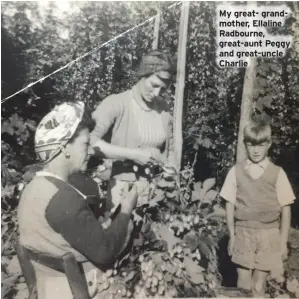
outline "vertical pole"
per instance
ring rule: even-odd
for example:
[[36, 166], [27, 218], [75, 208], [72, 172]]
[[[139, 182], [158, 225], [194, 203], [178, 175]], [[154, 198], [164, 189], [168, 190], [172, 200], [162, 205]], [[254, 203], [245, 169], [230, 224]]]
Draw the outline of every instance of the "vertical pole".
[[299, 4], [298, 2], [294, 2], [293, 6], [293, 10], [292, 15], [294, 19], [294, 21], [292, 27], [293, 42], [292, 45], [295, 52], [299, 53], [299, 29], [298, 31], [299, 25]]
[[182, 2], [181, 12], [179, 33], [178, 52], [177, 73], [176, 84], [175, 98], [174, 113], [174, 133], [175, 155], [175, 166], [177, 171], [180, 170], [182, 155], [183, 138], [182, 133], [183, 103], [185, 82], [186, 51], [188, 27], [189, 9], [190, 4], [189, 1]]
[[160, 19], [161, 15], [160, 14], [160, 10], [161, 9], [157, 8], [157, 15], [155, 19], [153, 40], [153, 50], [157, 50], [159, 45], [159, 35]]
[[[250, 119], [253, 106], [253, 100], [254, 92], [253, 94], [255, 84], [256, 76], [257, 62], [256, 58], [250, 58], [249, 62], [249, 66], [246, 68], [243, 86], [243, 90], [241, 106], [240, 117], [238, 137], [237, 152], [237, 162], [241, 162], [247, 158], [247, 154], [243, 140], [244, 138], [243, 134], [244, 128]], [[247, 4], [248, 8], [251, 4], [252, 6], [256, 6], [256, 2], [254, 1]]]
[[253, 105], [253, 92], [255, 83], [256, 73], [256, 59], [251, 57], [249, 66], [246, 69], [244, 81], [242, 98], [240, 118], [239, 127], [238, 137], [237, 154], [237, 162], [243, 161], [247, 156], [245, 146], [243, 140], [243, 134], [244, 128], [250, 119], [251, 114]]

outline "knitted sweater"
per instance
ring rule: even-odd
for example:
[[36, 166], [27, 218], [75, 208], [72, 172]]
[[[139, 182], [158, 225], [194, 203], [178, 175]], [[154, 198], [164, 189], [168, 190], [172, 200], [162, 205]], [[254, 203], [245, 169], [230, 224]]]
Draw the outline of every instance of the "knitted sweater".
[[[172, 164], [174, 160], [173, 150], [172, 118], [169, 111], [169, 107], [163, 99], [157, 99], [154, 103], [153, 109], [148, 109], [142, 100], [137, 84], [131, 89], [119, 94], [112, 95], [103, 100], [93, 113], [93, 117], [96, 122], [96, 126], [94, 130], [91, 134], [91, 144], [93, 145], [100, 139], [104, 139], [114, 145], [129, 148], [139, 148], [154, 147], [160, 149], [163, 154], [167, 157], [169, 163]], [[128, 180], [134, 180], [135, 176], [133, 172], [114, 176], [115, 179]]]

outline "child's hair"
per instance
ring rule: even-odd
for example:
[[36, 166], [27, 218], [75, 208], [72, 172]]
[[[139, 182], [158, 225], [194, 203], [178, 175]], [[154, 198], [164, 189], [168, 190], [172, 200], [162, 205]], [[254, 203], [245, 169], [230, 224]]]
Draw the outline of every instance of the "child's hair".
[[271, 140], [271, 128], [270, 123], [262, 120], [255, 120], [253, 119], [245, 126], [244, 131], [244, 143], [249, 142], [253, 144], [260, 144]]

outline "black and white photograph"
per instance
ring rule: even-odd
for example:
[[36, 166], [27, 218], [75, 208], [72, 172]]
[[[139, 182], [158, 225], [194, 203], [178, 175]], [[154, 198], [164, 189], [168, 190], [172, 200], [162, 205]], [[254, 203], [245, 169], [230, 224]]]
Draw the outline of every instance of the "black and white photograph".
[[224, 298], [299, 298], [299, 1], [52, 1], [1, 1], [1, 299], [7, 299]]

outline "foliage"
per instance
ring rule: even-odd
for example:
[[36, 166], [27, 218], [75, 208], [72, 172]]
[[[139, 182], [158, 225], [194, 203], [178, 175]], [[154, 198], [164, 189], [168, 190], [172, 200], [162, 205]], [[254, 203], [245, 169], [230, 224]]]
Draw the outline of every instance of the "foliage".
[[5, 188], [2, 187], [1, 194], [1, 257], [2, 255], [1, 264], [2, 290], [2, 298], [10, 298], [15, 295], [19, 288], [20, 284], [24, 282], [24, 277], [23, 277], [18, 263], [13, 245], [14, 243], [15, 235], [18, 229], [17, 212], [16, 207], [18, 203], [19, 195], [22, 185], [19, 186], [14, 184], [7, 184]]
[[289, 275], [285, 272], [284, 271], [280, 271], [276, 273], [271, 273], [271, 274], [268, 279], [268, 284], [267, 297], [270, 298], [291, 298], [295, 296], [296, 299], [299, 295], [299, 284], [298, 280], [299, 279], [294, 276]]
[[[189, 197], [185, 196], [183, 201], [173, 198], [166, 198], [168, 188], [163, 182], [159, 182], [158, 187], [165, 191], [159, 201], [144, 208], [139, 208], [138, 217], [134, 216], [135, 225], [134, 236], [131, 248], [121, 256], [114, 266], [114, 270], [105, 271], [100, 278], [101, 297], [106, 298], [131, 297], [136, 298], [157, 296], [161, 298], [183, 297], [204, 297], [215, 296], [216, 287], [220, 286], [221, 276], [218, 270], [218, 262], [217, 253], [219, 240], [225, 232], [225, 227], [221, 218], [217, 220], [205, 216], [209, 216], [217, 200], [214, 198], [207, 202], [205, 209], [200, 209], [201, 202], [191, 201], [192, 191], [185, 189], [185, 194], [189, 194]], [[214, 180], [207, 180], [202, 184], [206, 191], [211, 190]], [[188, 169], [185, 169], [185, 176]], [[161, 194], [158, 189], [157, 194]], [[193, 192], [193, 196], [197, 197]], [[153, 198], [156, 198], [154, 193]]]
[[187, 74], [186, 89], [188, 93], [187, 98], [186, 113], [187, 119], [184, 124], [185, 128], [185, 158], [190, 161], [188, 157], [194, 150], [199, 152], [199, 165], [208, 160], [207, 168], [212, 169], [200, 176], [205, 178], [210, 175], [217, 175], [217, 178], [225, 173], [234, 161], [239, 113], [239, 105], [241, 100], [240, 93], [242, 89], [242, 71], [235, 69], [219, 69], [216, 65], [215, 58], [216, 46], [216, 15], [213, 13], [216, 8], [216, 3], [198, 2], [192, 2], [189, 31]]
[[[62, 19], [55, 16], [55, 2], [51, 3], [42, 16], [36, 2], [3, 2], [1, 11], [2, 51], [2, 97], [8, 96], [32, 81], [36, 80], [65, 65], [88, 51], [96, 49], [93, 53], [2, 104], [2, 139], [1, 143], [2, 163], [2, 246], [5, 259], [2, 265], [5, 270], [15, 258], [11, 237], [17, 228], [16, 210], [19, 191], [32, 175], [25, 166], [34, 163], [33, 138], [36, 123], [57, 103], [68, 100], [83, 100], [93, 108], [109, 94], [120, 92], [132, 86], [136, 81], [134, 73], [143, 53], [151, 49], [153, 38], [153, 20], [125, 34], [108, 44], [102, 44], [155, 15], [157, 6], [162, 10], [159, 48], [168, 52], [175, 58], [177, 52], [180, 5], [167, 9], [173, 2], [149, 2], [145, 5], [141, 2], [72, 2], [73, 15], [67, 15]], [[213, 295], [213, 283], [221, 283], [215, 270], [217, 262], [215, 244], [224, 230], [222, 225], [223, 209], [217, 192], [228, 170], [234, 164], [243, 85], [244, 69], [219, 69], [215, 63], [216, 39], [215, 2], [195, 2], [190, 3], [185, 91], [184, 134], [184, 155], [179, 198], [174, 194], [166, 194], [170, 206], [156, 205], [145, 213], [154, 218], [149, 235], [157, 236], [149, 240], [139, 231], [135, 237], [135, 244], [129, 258], [123, 260], [122, 268], [117, 268], [118, 273], [126, 272], [125, 278], [117, 274], [114, 279], [133, 283], [126, 292], [126, 296], [133, 295], [137, 292], [135, 288], [138, 284], [145, 294], [152, 294], [152, 288], [165, 295], [183, 294], [196, 295]], [[284, 58], [277, 60], [259, 60], [255, 92], [255, 113], [272, 116], [273, 122], [273, 146], [270, 157], [285, 168], [298, 196], [298, 130], [298, 99], [299, 95], [298, 82], [299, 59], [298, 46], [299, 11], [297, 2], [287, 2], [294, 14], [287, 22], [282, 34], [291, 34], [294, 38], [293, 45]], [[162, 293], [162, 284], [157, 287], [154, 276], [147, 277], [142, 269], [149, 267], [167, 276], [157, 261], [163, 260], [170, 268], [179, 267], [182, 275], [171, 275]], [[18, 278], [7, 271], [7, 291], [11, 292]], [[173, 105], [176, 84], [172, 84], [164, 96]], [[203, 275], [203, 283], [191, 282], [188, 267], [191, 263], [196, 269], [191, 271], [197, 279]], [[167, 249], [160, 244], [159, 239], [167, 239], [169, 244]], [[165, 231], [165, 224], [170, 222], [172, 231]], [[99, 181], [102, 192], [105, 197], [105, 184]], [[274, 282], [274, 291], [270, 288], [271, 296], [276, 294], [277, 286]], [[140, 255], [144, 256], [144, 261], [132, 260]], [[299, 204], [294, 207], [294, 215], [299, 213]], [[288, 285], [285, 281], [282, 285], [283, 293]], [[193, 262], [193, 258], [201, 263], [197, 267]], [[148, 280], [152, 283], [150, 288], [145, 288]], [[195, 243], [189, 242], [191, 236]], [[179, 258], [183, 251], [185, 257]], [[297, 218], [293, 217], [294, 226]]]
[[[209, 2], [191, 2], [190, 12], [186, 72], [184, 139], [184, 164], [191, 163], [196, 152], [198, 160], [196, 164], [196, 180], [213, 176], [217, 177], [217, 184], [221, 184], [225, 175], [234, 162], [241, 102], [244, 70], [236, 69], [219, 69], [215, 62], [216, 38], [216, 17], [214, 13], [217, 3]], [[36, 5], [27, 3], [15, 5], [3, 3], [2, 20], [2, 32], [5, 37], [4, 50], [11, 48], [11, 41], [14, 40], [14, 46], [21, 49], [23, 65], [13, 59], [7, 50], [3, 53], [10, 58], [11, 63], [21, 69], [17, 72], [23, 77], [18, 79], [23, 84], [28, 83], [45, 75], [85, 53], [94, 49], [119, 34], [148, 19], [156, 13], [157, 3], [148, 1], [146, 6], [138, 2], [93, 2], [89, 3], [73, 3], [74, 13], [59, 20], [55, 15], [55, 3], [51, 4], [45, 14], [45, 21], [35, 25], [27, 15], [31, 15], [40, 20]], [[133, 30], [96, 50], [92, 54], [73, 64], [41, 83], [31, 88], [28, 93], [10, 100], [11, 105], [4, 105], [4, 116], [8, 118], [14, 113], [27, 117], [34, 114], [33, 120], [37, 121], [55, 104], [62, 101], [80, 99], [94, 107], [108, 94], [120, 92], [132, 86], [135, 81], [134, 72], [142, 54], [151, 49], [153, 37], [153, 20]], [[273, 117], [275, 146], [271, 155], [276, 160], [281, 162], [299, 149], [296, 140], [296, 116], [298, 89], [296, 81], [299, 64], [295, 39], [293, 47], [284, 58], [276, 61], [259, 61], [258, 77], [256, 91], [256, 109], [269, 113], [269, 107]], [[180, 11], [178, 5], [170, 9], [166, 9], [171, 3], [162, 2], [159, 6], [162, 12], [161, 19], [159, 47], [175, 56], [177, 51], [178, 30]], [[5, 73], [2, 94], [7, 95], [17, 88], [14, 77], [8, 77]], [[285, 34], [291, 34], [295, 37], [299, 19], [295, 16], [286, 23]], [[172, 103], [174, 96], [174, 84], [164, 96]], [[298, 4], [289, 2], [293, 12]], [[12, 26], [22, 21], [26, 26]], [[33, 159], [32, 154], [29, 161]]]

